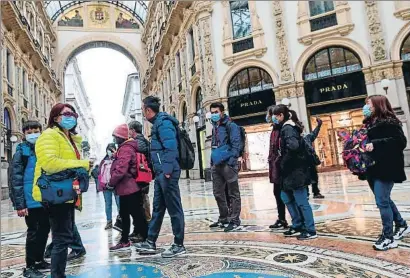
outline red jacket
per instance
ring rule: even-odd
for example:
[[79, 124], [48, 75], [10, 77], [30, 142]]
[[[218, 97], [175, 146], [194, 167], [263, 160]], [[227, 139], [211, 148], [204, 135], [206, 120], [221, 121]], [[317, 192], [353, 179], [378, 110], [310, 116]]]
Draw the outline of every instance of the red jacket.
[[274, 126], [270, 137], [269, 158], [268, 156], [269, 170], [269, 174], [270, 182], [273, 183], [280, 183], [280, 158], [279, 154], [280, 142], [280, 129], [276, 129]]
[[117, 195], [122, 196], [130, 195], [136, 192], [140, 191], [140, 187], [136, 184], [136, 153], [138, 149], [137, 141], [131, 139], [121, 144], [114, 157], [113, 163], [111, 167], [111, 173], [110, 186], [114, 187]]

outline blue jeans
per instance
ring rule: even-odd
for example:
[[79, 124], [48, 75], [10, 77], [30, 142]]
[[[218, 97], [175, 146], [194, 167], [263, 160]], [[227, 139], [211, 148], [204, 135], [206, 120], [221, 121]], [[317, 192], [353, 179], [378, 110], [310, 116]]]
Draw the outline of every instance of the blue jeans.
[[152, 218], [149, 224], [148, 240], [156, 242], [161, 228], [166, 209], [167, 210], [171, 219], [172, 228], [174, 236], [174, 243], [182, 245], [184, 240], [184, 230], [185, 226], [184, 219], [184, 214], [182, 206], [179, 185], [179, 180], [181, 171], [178, 170], [173, 172], [169, 179], [165, 177], [163, 173], [159, 173], [156, 175], [154, 187], [153, 210]]
[[391, 199], [391, 193], [394, 183], [395, 182], [388, 182], [375, 179], [376, 180], [369, 180], [369, 185], [375, 196], [376, 204], [379, 209], [382, 221], [383, 228], [383, 232], [384, 236], [388, 238], [392, 238], [394, 234], [393, 231], [393, 221], [396, 226], [402, 226], [406, 225], [406, 221], [402, 217], [395, 204]]
[[103, 193], [105, 201], [105, 209], [107, 222], [112, 221], [112, 196], [114, 195], [115, 200], [117, 207], [118, 213], [119, 211], [119, 196], [114, 194], [114, 192], [110, 190], [104, 190]]
[[295, 229], [303, 229], [310, 233], [316, 233], [314, 219], [312, 210], [307, 198], [307, 191], [304, 187], [296, 190], [288, 191], [281, 191], [281, 197], [287, 208], [292, 219], [292, 227]]

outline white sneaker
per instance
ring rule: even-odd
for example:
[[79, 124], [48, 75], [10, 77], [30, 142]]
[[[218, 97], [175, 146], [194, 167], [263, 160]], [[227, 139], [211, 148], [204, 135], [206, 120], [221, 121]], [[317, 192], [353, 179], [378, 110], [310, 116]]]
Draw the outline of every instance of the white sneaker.
[[407, 223], [406, 225], [401, 227], [397, 226], [396, 226], [394, 235], [394, 239], [396, 240], [400, 240], [405, 236], [410, 233], [410, 226], [407, 226]]
[[384, 235], [381, 235], [379, 239], [373, 244], [373, 248], [376, 250], [381, 251], [385, 251], [390, 249], [397, 248], [398, 246], [397, 242], [395, 242], [393, 238], [391, 239], [386, 238]]

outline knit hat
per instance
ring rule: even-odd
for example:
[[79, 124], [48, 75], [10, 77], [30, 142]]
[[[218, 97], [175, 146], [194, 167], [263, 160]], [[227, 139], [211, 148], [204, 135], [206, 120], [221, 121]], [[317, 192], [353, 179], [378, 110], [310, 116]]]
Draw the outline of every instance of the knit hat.
[[127, 124], [123, 124], [118, 126], [114, 129], [114, 130], [112, 135], [118, 137], [118, 138], [127, 139], [129, 138], [128, 130], [128, 126]]

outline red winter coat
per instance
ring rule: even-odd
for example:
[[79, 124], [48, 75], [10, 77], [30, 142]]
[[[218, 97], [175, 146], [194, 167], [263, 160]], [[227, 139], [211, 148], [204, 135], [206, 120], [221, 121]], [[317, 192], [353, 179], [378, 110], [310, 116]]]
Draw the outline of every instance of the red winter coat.
[[275, 128], [275, 125], [272, 130], [270, 138], [269, 153], [268, 161], [269, 165], [269, 174], [270, 182], [273, 183], [280, 183], [280, 161], [279, 150], [280, 142], [279, 144], [280, 138], [280, 129]]
[[136, 153], [138, 149], [137, 141], [130, 139], [120, 145], [120, 146], [114, 157], [113, 163], [111, 167], [111, 173], [110, 186], [114, 187], [117, 195], [122, 196], [130, 195], [136, 192], [140, 191], [140, 187], [136, 184]]

